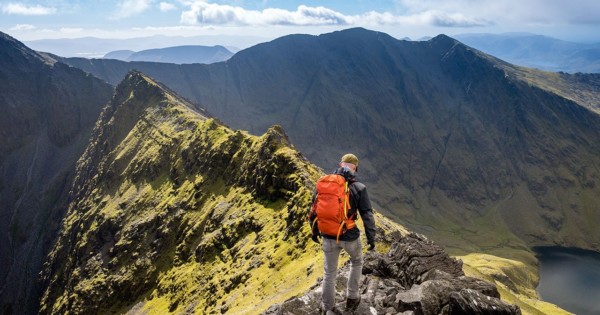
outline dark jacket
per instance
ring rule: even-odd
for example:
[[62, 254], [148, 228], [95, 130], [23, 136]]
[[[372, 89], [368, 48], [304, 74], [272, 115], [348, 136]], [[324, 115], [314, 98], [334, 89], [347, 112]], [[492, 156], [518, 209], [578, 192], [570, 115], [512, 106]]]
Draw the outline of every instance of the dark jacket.
[[[365, 185], [356, 180], [354, 172], [345, 167], [341, 167], [335, 170], [334, 174], [339, 174], [345, 177], [349, 184], [350, 194], [350, 206], [349, 217], [358, 211], [360, 217], [363, 221], [368, 243], [373, 245], [375, 242], [376, 230], [374, 218], [370, 201], [368, 196], [367, 189]], [[357, 225], [355, 227], [340, 235], [339, 240], [346, 241], [352, 241], [358, 239], [360, 235], [360, 231]], [[309, 221], [313, 227], [313, 234], [320, 233], [318, 230], [317, 224], [312, 225], [312, 223], [316, 218], [316, 213], [311, 213], [309, 217]], [[336, 239], [337, 236], [333, 236], [322, 234], [323, 237], [331, 239]], [[313, 204], [316, 198], [316, 191], [313, 197]]]

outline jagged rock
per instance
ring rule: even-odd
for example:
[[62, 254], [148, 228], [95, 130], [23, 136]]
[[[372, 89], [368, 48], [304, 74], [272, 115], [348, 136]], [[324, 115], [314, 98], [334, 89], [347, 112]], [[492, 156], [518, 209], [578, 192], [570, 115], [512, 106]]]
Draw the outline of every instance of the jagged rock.
[[[356, 310], [343, 312], [349, 315], [400, 314], [411, 315], [456, 314], [521, 314], [519, 307], [502, 302], [497, 289], [493, 284], [477, 279], [465, 276], [462, 270], [462, 262], [448, 256], [441, 247], [418, 234], [409, 234], [396, 241], [386, 255], [370, 251], [364, 255], [363, 279], [361, 285], [361, 302]], [[321, 280], [311, 290], [304, 295], [273, 306], [266, 311], [263, 315], [301, 315], [315, 314], [320, 310], [321, 296]], [[349, 269], [347, 264], [338, 271], [336, 290], [336, 307], [341, 310], [345, 310], [345, 285]]]
[[516, 306], [507, 304], [498, 299], [495, 299], [480, 293], [475, 290], [469, 289], [464, 289], [457, 293], [453, 292], [450, 296], [450, 302], [448, 306], [448, 314], [521, 314], [520, 309]]

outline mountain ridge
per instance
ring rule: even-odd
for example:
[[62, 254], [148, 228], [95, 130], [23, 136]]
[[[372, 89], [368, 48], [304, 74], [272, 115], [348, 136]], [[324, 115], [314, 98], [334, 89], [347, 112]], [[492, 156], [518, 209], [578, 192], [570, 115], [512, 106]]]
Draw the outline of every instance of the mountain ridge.
[[[590, 199], [598, 181], [597, 114], [588, 110], [600, 94], [592, 83], [582, 98], [568, 88], [576, 85], [576, 80], [564, 79], [567, 84], [558, 91], [554, 86], [561, 82], [545, 73], [519, 69], [443, 35], [426, 42], [399, 41], [388, 35], [363, 29], [351, 29], [318, 36], [292, 35], [241, 51], [225, 62], [203, 66], [163, 67], [147, 64], [136, 64], [140, 69], [198, 103], [233, 127], [260, 134], [274, 122], [283, 125], [294, 145], [319, 166], [336, 165], [335, 157], [352, 150], [361, 157], [363, 175], [373, 188], [373, 199], [390, 216], [411, 224], [417, 231], [438, 234], [437, 240], [447, 239], [445, 245], [460, 251], [483, 247], [496, 248], [497, 244], [459, 244], [453, 231], [459, 227], [466, 228], [462, 233], [488, 234], [475, 221], [490, 217], [506, 224], [499, 231], [497, 224], [492, 230], [506, 238], [502, 243], [515, 247], [546, 244], [597, 248], [599, 235], [578, 222], [599, 221]], [[98, 69], [113, 74], [126, 70], [117, 64], [102, 63]], [[94, 59], [78, 66], [94, 73]], [[566, 196], [570, 205], [563, 204], [555, 195]], [[532, 73], [542, 79], [528, 79]], [[584, 226], [587, 232], [581, 233], [579, 226]]]
[[[315, 178], [320, 172], [291, 147], [281, 128], [276, 125], [259, 137], [232, 130], [192, 110], [185, 101], [167, 91], [144, 74], [132, 71], [118, 87], [110, 106], [106, 107], [96, 127], [92, 141], [78, 163], [73, 199], [59, 236], [42, 273], [45, 290], [41, 304], [41, 314], [70, 313], [142, 312], [146, 310], [165, 313], [199, 310], [203, 312], [258, 312], [305, 290], [318, 276], [312, 271], [323, 262], [321, 258], [315, 259], [317, 247], [309, 243], [304, 216], [310, 202]], [[386, 234], [398, 229], [391, 225]]]

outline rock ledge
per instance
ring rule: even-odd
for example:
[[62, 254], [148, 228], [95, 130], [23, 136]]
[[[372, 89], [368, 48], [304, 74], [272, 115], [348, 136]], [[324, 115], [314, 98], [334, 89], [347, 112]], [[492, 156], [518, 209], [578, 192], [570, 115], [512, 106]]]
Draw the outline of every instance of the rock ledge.
[[[349, 266], [345, 266], [338, 271], [336, 290], [337, 308], [345, 314], [367, 315], [384, 314], [426, 315], [439, 314], [521, 314], [520, 308], [500, 300], [500, 295], [495, 285], [478, 279], [466, 276], [462, 270], [462, 261], [449, 257], [442, 248], [423, 236], [414, 233], [401, 237], [395, 241], [387, 254], [369, 252], [364, 255], [363, 277], [361, 283], [362, 301], [355, 311], [343, 311], [345, 307], [345, 287]], [[316, 314], [320, 311], [321, 295], [321, 285], [320, 281], [311, 290], [304, 295], [273, 306], [266, 311], [263, 315], [286, 315], [290, 314], [301, 315]]]

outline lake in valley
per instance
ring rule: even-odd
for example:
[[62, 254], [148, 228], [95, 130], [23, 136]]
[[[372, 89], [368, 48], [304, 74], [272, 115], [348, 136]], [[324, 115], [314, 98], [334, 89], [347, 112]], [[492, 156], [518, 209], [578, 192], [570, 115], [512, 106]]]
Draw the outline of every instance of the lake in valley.
[[600, 314], [600, 253], [585, 250], [557, 247], [536, 247], [534, 249], [540, 262], [540, 283], [537, 289], [540, 296], [543, 300], [557, 305], [566, 310], [579, 315], [596, 314]]

